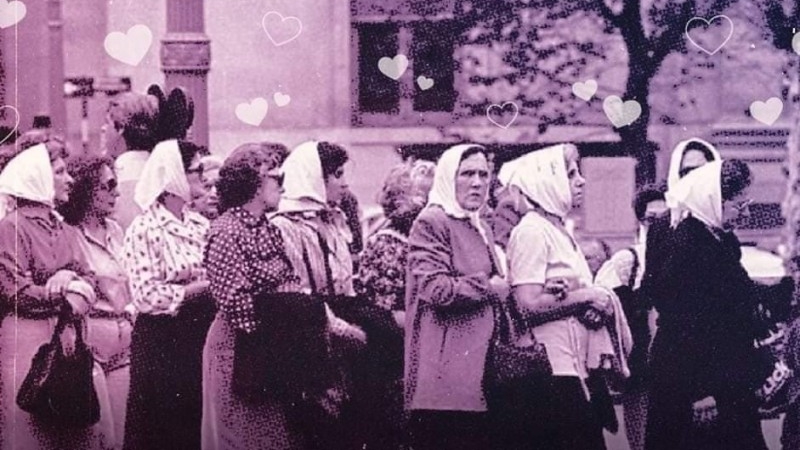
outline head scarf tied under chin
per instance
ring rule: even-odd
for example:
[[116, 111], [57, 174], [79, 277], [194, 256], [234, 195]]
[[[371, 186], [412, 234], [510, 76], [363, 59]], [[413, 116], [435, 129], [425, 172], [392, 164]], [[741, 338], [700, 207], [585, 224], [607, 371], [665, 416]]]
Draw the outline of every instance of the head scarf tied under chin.
[[156, 145], [145, 164], [135, 188], [134, 199], [142, 210], [147, 210], [153, 205], [161, 194], [166, 193], [174, 194], [187, 202], [191, 200], [189, 186], [177, 140], [167, 140]]
[[714, 161], [718, 161], [721, 159], [719, 153], [713, 145], [703, 139], [697, 138], [692, 138], [678, 143], [672, 152], [668, 172], [668, 176], [667, 180], [668, 188], [672, 188], [678, 181], [681, 177], [680, 176], [681, 163], [685, 155], [686, 149], [689, 144], [695, 142], [703, 145], [711, 152]]
[[667, 204], [671, 211], [672, 226], [676, 227], [689, 213], [695, 218], [713, 228], [722, 228], [722, 208], [721, 177], [722, 161], [714, 161], [694, 170], [681, 179], [672, 187], [668, 190], [665, 196]]
[[324, 177], [316, 141], [311, 141], [301, 144], [292, 151], [283, 163], [282, 167], [285, 177], [283, 194], [278, 209], [282, 212], [309, 210], [322, 210], [327, 208], [327, 197]]
[[13, 207], [14, 198], [20, 198], [53, 206], [55, 195], [53, 173], [49, 152], [45, 144], [39, 144], [22, 151], [9, 161], [0, 173], [0, 218], [4, 217]]
[[504, 164], [499, 174], [499, 179], [504, 185], [517, 187], [529, 200], [539, 205], [543, 210], [564, 220], [572, 208], [572, 197], [566, 163], [566, 145], [561, 144], [531, 152]]
[[484, 148], [475, 144], [462, 144], [451, 147], [444, 152], [436, 164], [432, 186], [428, 198], [427, 205], [439, 205], [446, 214], [454, 218], [467, 218], [477, 228], [484, 240], [488, 242], [488, 238], [480, 220], [480, 211], [467, 211], [458, 203], [456, 195], [456, 179], [462, 156], [466, 151], [472, 148]]

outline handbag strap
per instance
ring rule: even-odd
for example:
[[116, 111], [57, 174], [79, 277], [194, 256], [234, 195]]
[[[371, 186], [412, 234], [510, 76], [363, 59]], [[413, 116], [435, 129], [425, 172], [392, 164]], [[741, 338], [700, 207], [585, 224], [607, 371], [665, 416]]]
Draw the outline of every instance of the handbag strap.
[[60, 346], [61, 342], [61, 336], [68, 325], [72, 325], [76, 332], [76, 346], [84, 346], [83, 328], [81, 325], [80, 321], [72, 316], [68, 306], [65, 305], [58, 316], [57, 322], [50, 342]]

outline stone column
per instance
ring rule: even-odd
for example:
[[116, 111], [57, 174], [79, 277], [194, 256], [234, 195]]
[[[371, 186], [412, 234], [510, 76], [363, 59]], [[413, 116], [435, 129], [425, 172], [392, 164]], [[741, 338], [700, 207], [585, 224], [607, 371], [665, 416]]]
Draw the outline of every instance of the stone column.
[[49, 44], [49, 57], [47, 62], [49, 70], [49, 85], [48, 90], [49, 102], [49, 113], [53, 130], [62, 133], [66, 133], [66, 105], [64, 95], [64, 83], [65, 75], [64, 71], [63, 30], [62, 4], [61, 0], [47, 0], [47, 12]]
[[210, 40], [205, 34], [203, 0], [167, 0], [167, 32], [161, 43], [161, 58], [162, 70], [165, 75], [165, 87], [167, 91], [179, 86], [187, 89], [194, 102], [195, 114], [193, 125], [189, 133], [189, 139], [200, 145], [209, 146], [208, 90], [207, 85], [207, 75], [210, 68]]

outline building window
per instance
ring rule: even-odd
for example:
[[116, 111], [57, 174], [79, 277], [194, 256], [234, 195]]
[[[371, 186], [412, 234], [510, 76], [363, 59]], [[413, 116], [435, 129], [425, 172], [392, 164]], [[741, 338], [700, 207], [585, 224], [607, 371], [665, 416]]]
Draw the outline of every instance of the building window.
[[[413, 109], [420, 112], [437, 111], [452, 112], [456, 101], [456, 93], [454, 87], [454, 74], [455, 66], [453, 58], [454, 42], [454, 34], [447, 31], [447, 23], [416, 22], [413, 27], [412, 52], [414, 72], [413, 76], [414, 84]], [[426, 90], [421, 89], [417, 79], [422, 76], [434, 80], [434, 86]]]
[[398, 53], [398, 25], [393, 23], [363, 23], [357, 25], [358, 41], [358, 107], [361, 112], [376, 113], [395, 113], [399, 112], [400, 92], [398, 82], [386, 76], [380, 72], [377, 62], [383, 57], [389, 55], [394, 55]]

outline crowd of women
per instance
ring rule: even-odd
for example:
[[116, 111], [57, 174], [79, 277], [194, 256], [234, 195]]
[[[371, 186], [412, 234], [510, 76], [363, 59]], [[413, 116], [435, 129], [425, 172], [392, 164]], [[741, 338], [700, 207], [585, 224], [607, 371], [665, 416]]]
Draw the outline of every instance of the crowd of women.
[[[353, 197], [346, 184], [347, 149], [331, 142], [306, 142], [291, 150], [276, 143], [246, 143], [220, 160], [186, 139], [193, 118], [191, 101], [178, 88], [167, 95], [153, 87], [146, 94], [124, 93], [110, 102], [100, 155], [69, 155], [62, 140], [49, 132], [29, 131], [0, 149], [0, 308], [0, 448], [7, 449], [520, 449], [606, 449], [603, 429], [617, 431], [611, 391], [619, 391], [625, 413], [625, 430], [632, 449], [765, 449], [754, 393], [761, 376], [752, 343], [758, 332], [752, 318], [754, 285], [741, 265], [734, 225], [748, 213], [751, 173], [743, 161], [721, 160], [712, 145], [695, 138], [676, 148], [667, 187], [646, 187], [636, 197], [634, 208], [642, 226], [636, 245], [615, 254], [594, 275], [569, 225], [570, 211], [581, 203], [586, 187], [576, 146], [566, 143], [531, 152], [494, 169], [494, 155], [478, 144], [460, 144], [447, 149], [436, 162], [410, 161], [393, 168], [379, 194], [386, 223], [362, 244]], [[64, 316], [83, 330], [95, 360], [93, 378], [100, 405], [100, 421], [88, 427], [57, 426], [21, 409], [15, 399], [38, 348], [49, 341]], [[487, 372], [502, 318], [520, 349], [543, 344], [548, 372], [527, 379], [499, 403], [487, 389]], [[252, 374], [263, 364], [266, 381], [252, 389]], [[246, 347], [247, 339], [267, 335], [260, 345]]]

